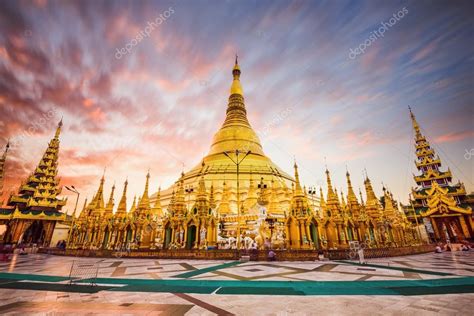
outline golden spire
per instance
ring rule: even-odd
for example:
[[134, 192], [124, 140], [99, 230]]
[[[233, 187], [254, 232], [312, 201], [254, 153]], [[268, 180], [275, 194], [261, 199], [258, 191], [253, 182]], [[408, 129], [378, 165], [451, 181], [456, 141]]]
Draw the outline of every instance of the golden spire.
[[149, 183], [150, 173], [148, 172], [146, 176], [146, 182], [144, 192], [141, 198], [139, 203], [139, 207], [142, 209], [148, 209], [150, 208], [150, 204], [148, 192], [149, 188]]
[[126, 214], [127, 210], [126, 205], [126, 196], [127, 192], [128, 180], [126, 180], [124, 184], [124, 187], [122, 196], [117, 209], [117, 214], [122, 214], [120, 215]]
[[349, 206], [351, 208], [357, 205], [359, 205], [359, 203], [355, 194], [351, 183], [350, 176], [349, 172], [347, 170], [346, 174], [348, 190], [347, 199], [347, 203]]
[[214, 186], [212, 181], [211, 183], [209, 199], [209, 202], [211, 209], [215, 209], [216, 208], [216, 204], [214, 196]]
[[86, 197], [84, 201], [83, 207], [80, 213], [79, 217], [84, 217], [86, 216], [86, 212], [85, 211], [87, 207], [88, 198]]
[[98, 191], [96, 195], [95, 204], [96, 204], [96, 208], [100, 208], [103, 209], [104, 207], [104, 202], [103, 191], [105, 179], [103, 174], [101, 179], [100, 184]]
[[366, 204], [366, 213], [371, 217], [375, 219], [380, 219], [382, 212], [381, 206], [373, 190], [370, 180], [366, 174], [366, 178], [364, 182], [366, 190], [366, 195], [367, 199]]
[[196, 200], [207, 200], [207, 194], [205, 185], [205, 181], [204, 176], [201, 172], [201, 176], [198, 185], [198, 189], [196, 197]]
[[362, 193], [360, 189], [359, 190], [360, 199], [361, 201], [361, 205], [364, 205], [364, 202]]
[[295, 161], [294, 165], [295, 179], [296, 186], [295, 189], [295, 196], [300, 196], [304, 195], [303, 191], [302, 190], [299, 178], [298, 169], [298, 167]]
[[338, 199], [337, 194], [336, 196], [334, 189], [333, 191], [332, 182], [330, 177], [330, 173], [328, 169], [326, 169], [327, 185], [328, 186], [327, 191], [327, 202], [332, 202], [336, 201], [339, 202]]
[[136, 211], [136, 196], [134, 196], [134, 197], [131, 208], [129, 211], [129, 215], [132, 216], [133, 216], [135, 211]]
[[372, 201], [376, 200], [378, 201], [376, 196], [373, 190], [370, 179], [369, 179], [367, 175], [366, 178], [364, 182], [366, 190], [367, 203], [371, 202]]
[[322, 187], [320, 187], [320, 205], [321, 211], [326, 205], [323, 193]]
[[111, 193], [109, 199], [109, 200], [106, 207], [106, 214], [107, 212], [110, 216], [113, 212], [114, 203], [114, 199], [115, 183], [112, 187]]
[[410, 106], [408, 107], [409, 109], [410, 115], [412, 122], [413, 127], [415, 131], [416, 139], [418, 139], [422, 137], [421, 130], [420, 132], [420, 127], [417, 121], [416, 120], [415, 116], [412, 111]]
[[158, 190], [154, 206], [153, 207], [153, 212], [155, 216], [162, 216], [163, 214], [162, 215], [161, 197], [161, 185]]
[[60, 123], [59, 121], [56, 131], [54, 139], [55, 137], [55, 139], [59, 139], [60, 134], [62, 126], [63, 126], [62, 117], [60, 121]]
[[392, 219], [395, 217], [396, 213], [396, 211], [393, 204], [393, 200], [389, 191], [384, 188], [384, 214], [386, 218]]
[[201, 176], [198, 184], [198, 188], [196, 196], [196, 200], [193, 207], [193, 210], [197, 211], [198, 215], [201, 216], [205, 216], [209, 215], [209, 210], [211, 209], [205, 184], [204, 174], [203, 171], [204, 167], [204, 163], [203, 163], [201, 171]]
[[173, 214], [179, 216], [185, 216], [187, 211], [187, 206], [185, 200], [184, 182], [183, 177], [183, 175], [179, 181], [178, 188], [173, 205]]
[[341, 188], [340, 194], [341, 200], [341, 204], [342, 208], [346, 208], [346, 203], [344, 197], [344, 195], [342, 190]]
[[0, 159], [0, 206], [4, 205], [3, 204], [2, 198], [3, 194], [4, 179], [5, 169], [5, 164], [7, 153], [9, 149], [10, 146], [9, 141], [8, 141], [5, 147], [5, 150], [1, 158]]
[[242, 89], [239, 78], [240, 78], [240, 71], [237, 60], [233, 70], [233, 81], [228, 102], [225, 121], [219, 131], [214, 136], [209, 154], [209, 155], [220, 154], [227, 152], [235, 152], [235, 150], [244, 148], [253, 154], [265, 156], [263, 152], [259, 137], [257, 135], [250, 125], [247, 116]]
[[233, 80], [230, 91], [230, 94], [238, 94], [242, 96], [243, 96], [243, 90], [240, 81], [240, 76], [241, 72], [240, 68], [238, 64], [238, 57], [236, 54], [235, 64], [232, 72], [233, 76]]

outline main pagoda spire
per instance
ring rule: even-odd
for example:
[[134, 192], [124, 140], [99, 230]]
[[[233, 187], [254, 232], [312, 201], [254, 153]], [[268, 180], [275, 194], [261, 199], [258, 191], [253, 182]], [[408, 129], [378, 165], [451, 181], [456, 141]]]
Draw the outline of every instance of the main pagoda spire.
[[9, 141], [8, 141], [5, 147], [5, 150], [1, 158], [0, 159], [0, 206], [4, 205], [3, 204], [3, 198], [2, 200], [3, 194], [4, 180], [5, 168], [5, 164], [8, 151], [10, 146]]
[[12, 206], [16, 206], [21, 210], [31, 210], [54, 211], [58, 212], [66, 204], [67, 199], [61, 200], [57, 198], [62, 189], [59, 185], [59, 180], [57, 177], [58, 170], [59, 140], [62, 124], [62, 119], [58, 124], [54, 138], [50, 141], [46, 150], [42, 158], [32, 174], [23, 182], [18, 191], [18, 194], [13, 196], [9, 199], [8, 205]]
[[221, 128], [214, 136], [209, 155], [238, 150], [245, 151], [245, 152], [250, 150], [253, 154], [264, 155], [258, 136], [252, 128], [247, 118], [247, 114], [245, 106], [242, 86], [240, 80], [241, 72], [237, 57], [232, 71], [233, 79], [230, 90], [230, 95], [228, 101], [228, 105], [225, 120]]
[[410, 107], [409, 106], [410, 115], [415, 133], [415, 146], [417, 159], [416, 164], [417, 169], [423, 174], [414, 177], [416, 183], [423, 188], [430, 188], [434, 180], [441, 186], [445, 186], [449, 185], [452, 179], [452, 175], [449, 169], [445, 172], [440, 171], [441, 163], [439, 156], [435, 155], [435, 152], [421, 132], [420, 127]]
[[238, 57], [236, 54], [235, 64], [232, 72], [233, 76], [233, 81], [230, 90], [230, 95], [237, 94], [242, 96], [243, 98], [243, 90], [240, 81], [240, 77], [241, 71], [238, 62]]

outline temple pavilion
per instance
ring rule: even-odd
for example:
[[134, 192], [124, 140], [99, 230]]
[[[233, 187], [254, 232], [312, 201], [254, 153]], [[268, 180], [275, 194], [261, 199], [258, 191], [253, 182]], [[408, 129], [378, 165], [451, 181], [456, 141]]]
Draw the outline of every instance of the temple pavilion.
[[[57, 175], [58, 171], [59, 140], [62, 124], [60, 120], [54, 136], [50, 141], [44, 154], [37, 166], [33, 171], [21, 184], [16, 194], [11, 194], [6, 203], [0, 204], [0, 223], [3, 227], [3, 233], [0, 238], [3, 243], [15, 243], [36, 244], [40, 246], [49, 245], [57, 222], [66, 221], [66, 214], [61, 211], [62, 207], [67, 203], [67, 199], [61, 199], [57, 196], [62, 192]], [[7, 143], [5, 151], [0, 161], [0, 188], [3, 187], [4, 166], [9, 145]]]
[[441, 160], [424, 135], [422, 134], [421, 129], [410, 107], [409, 110], [415, 135], [416, 167], [421, 174], [414, 176], [414, 180], [417, 186], [413, 188], [410, 197], [410, 204], [403, 207], [406, 214], [412, 222], [422, 221], [430, 234], [432, 239], [437, 240], [457, 242], [474, 238], [474, 226], [472, 206], [472, 196], [467, 195], [464, 184], [460, 182], [456, 183], [452, 183], [452, 173], [449, 168], [445, 171], [441, 170]]

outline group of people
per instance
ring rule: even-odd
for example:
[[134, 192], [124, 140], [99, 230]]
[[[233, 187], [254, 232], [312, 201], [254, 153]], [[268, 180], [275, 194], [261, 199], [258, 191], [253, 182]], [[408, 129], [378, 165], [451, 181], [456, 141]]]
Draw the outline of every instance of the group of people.
[[444, 251], [457, 251], [455, 250], [462, 251], [469, 251], [472, 249], [472, 245], [470, 244], [466, 241], [465, 241], [461, 243], [461, 244], [458, 248], [454, 247], [450, 242], [445, 243], [447, 244], [439, 243], [438, 243], [435, 249], [435, 253], [441, 253]]

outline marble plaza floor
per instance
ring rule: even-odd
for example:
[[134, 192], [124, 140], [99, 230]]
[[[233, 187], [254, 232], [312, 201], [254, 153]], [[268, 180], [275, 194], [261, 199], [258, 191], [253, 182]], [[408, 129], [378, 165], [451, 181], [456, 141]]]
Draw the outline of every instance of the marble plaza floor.
[[[474, 308], [474, 251], [420, 255], [370, 260], [365, 266], [348, 261], [294, 262], [249, 262], [227, 261], [135, 259], [111, 258], [107, 259], [52, 256], [43, 254], [16, 255], [9, 261], [0, 263], [0, 314], [13, 314], [58, 315], [65, 314], [187, 315], [416, 315], [444, 314], [449, 315], [469, 315]], [[70, 286], [69, 276], [73, 262], [82, 275]], [[90, 286], [92, 273], [98, 271], [94, 286]]]

